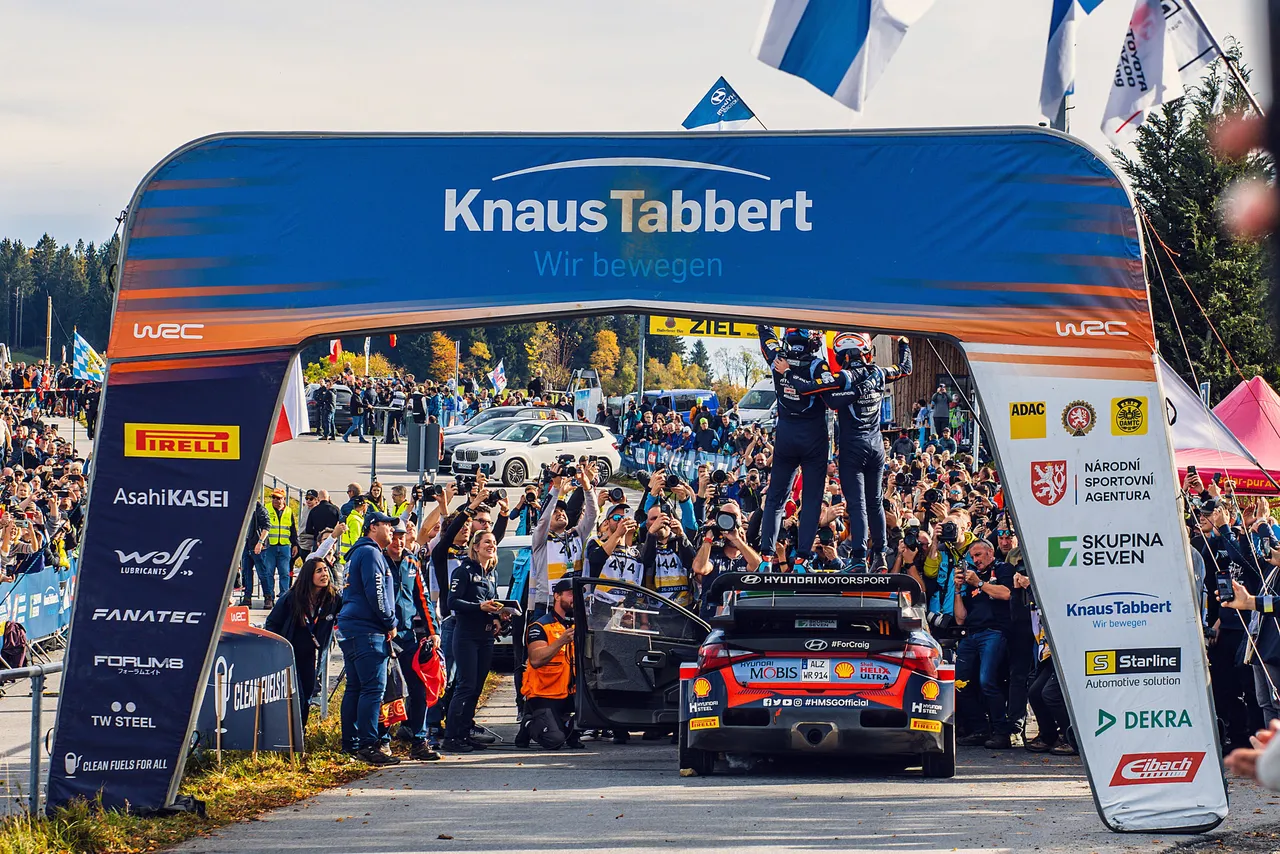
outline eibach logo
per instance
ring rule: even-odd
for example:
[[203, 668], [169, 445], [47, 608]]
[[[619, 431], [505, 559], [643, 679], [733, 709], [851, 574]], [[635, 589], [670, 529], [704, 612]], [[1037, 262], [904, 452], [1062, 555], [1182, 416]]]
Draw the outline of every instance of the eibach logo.
[[1110, 783], [1110, 787], [1145, 784], [1182, 783], [1192, 782], [1205, 756], [1205, 752], [1158, 752], [1154, 753], [1130, 754], [1122, 755]]

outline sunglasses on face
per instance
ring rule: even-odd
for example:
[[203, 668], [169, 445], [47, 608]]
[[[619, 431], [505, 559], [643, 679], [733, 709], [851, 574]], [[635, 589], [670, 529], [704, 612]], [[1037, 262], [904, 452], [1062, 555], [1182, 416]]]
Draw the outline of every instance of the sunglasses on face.
[[1014, 532], [1010, 530], [999, 530], [996, 532], [998, 537], [1012, 537], [1014, 534]]
[[613, 521], [618, 522], [616, 521], [621, 521], [625, 518], [625, 514], [612, 514], [609, 518]]

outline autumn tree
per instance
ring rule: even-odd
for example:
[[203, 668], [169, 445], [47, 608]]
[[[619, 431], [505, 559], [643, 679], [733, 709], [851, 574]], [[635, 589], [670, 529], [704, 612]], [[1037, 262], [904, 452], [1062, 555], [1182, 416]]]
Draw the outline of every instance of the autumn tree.
[[452, 339], [440, 332], [436, 331], [430, 334], [430, 358], [427, 369], [428, 376], [438, 382], [445, 382], [455, 378], [456, 358], [456, 350], [455, 343]]

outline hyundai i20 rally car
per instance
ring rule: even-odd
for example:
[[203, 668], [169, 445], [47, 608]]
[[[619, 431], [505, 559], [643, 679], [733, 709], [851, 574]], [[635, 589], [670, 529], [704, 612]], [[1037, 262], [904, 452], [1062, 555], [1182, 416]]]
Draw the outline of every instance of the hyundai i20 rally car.
[[679, 730], [681, 768], [711, 775], [718, 755], [838, 755], [906, 757], [922, 765], [925, 776], [950, 777], [955, 774], [954, 667], [943, 663], [941, 648], [926, 630], [923, 591], [910, 576], [737, 573], [717, 577], [707, 595], [725, 603], [709, 624], [676, 603], [635, 585], [602, 579], [575, 579], [577, 698], [579, 726], [589, 728]]

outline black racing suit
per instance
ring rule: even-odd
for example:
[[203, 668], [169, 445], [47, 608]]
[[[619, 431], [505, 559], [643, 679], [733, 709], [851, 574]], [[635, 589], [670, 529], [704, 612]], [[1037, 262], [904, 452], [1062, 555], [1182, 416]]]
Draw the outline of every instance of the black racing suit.
[[[829, 442], [825, 408], [817, 396], [801, 394], [794, 384], [795, 379], [802, 378], [814, 385], [826, 370], [825, 363], [817, 353], [801, 361], [791, 360], [771, 326], [757, 325], [762, 353], [771, 370], [776, 394], [778, 420], [769, 482], [762, 513], [760, 548], [763, 557], [772, 559], [794, 473], [799, 468], [802, 474], [802, 492], [796, 552], [802, 557], [810, 555], [816, 534], [826, 479], [826, 467], [829, 456]], [[787, 372], [779, 373], [772, 365], [780, 357], [791, 365]]]
[[805, 396], [819, 395], [838, 415], [837, 453], [841, 487], [845, 497], [850, 525], [851, 556], [855, 563], [865, 559], [868, 530], [872, 553], [883, 553], [886, 539], [886, 525], [882, 497], [882, 483], [885, 464], [885, 455], [880, 431], [881, 405], [889, 384], [909, 375], [912, 370], [911, 352], [907, 341], [899, 343], [898, 363], [887, 368], [872, 364], [856, 364], [833, 375], [827, 375], [816, 381], [787, 372], [792, 384]]

